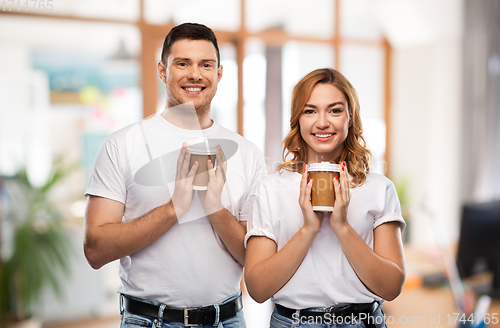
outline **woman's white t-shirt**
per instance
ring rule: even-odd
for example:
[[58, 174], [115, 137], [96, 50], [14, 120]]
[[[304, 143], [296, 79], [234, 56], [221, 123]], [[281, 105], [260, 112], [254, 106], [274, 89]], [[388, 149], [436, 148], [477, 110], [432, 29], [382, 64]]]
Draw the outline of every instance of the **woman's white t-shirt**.
[[[383, 302], [381, 298], [368, 290], [357, 276], [346, 257], [335, 234], [329, 225], [329, 213], [326, 213], [322, 225], [302, 263], [292, 277], [272, 298], [274, 302], [290, 308], [299, 309], [315, 307], [326, 307], [347, 303], [367, 303], [375, 300]], [[250, 215], [245, 243], [253, 236], [264, 236], [276, 242], [279, 252], [287, 243], [304, 224], [303, 216], [298, 202], [301, 177], [299, 173], [285, 171], [263, 178], [250, 197]], [[351, 189], [351, 198], [347, 215], [348, 222], [367, 244], [373, 250], [373, 230], [383, 223], [394, 221], [400, 222], [402, 230], [406, 227], [401, 214], [399, 200], [393, 183], [384, 176], [374, 173], [368, 173], [366, 182], [362, 185]]]

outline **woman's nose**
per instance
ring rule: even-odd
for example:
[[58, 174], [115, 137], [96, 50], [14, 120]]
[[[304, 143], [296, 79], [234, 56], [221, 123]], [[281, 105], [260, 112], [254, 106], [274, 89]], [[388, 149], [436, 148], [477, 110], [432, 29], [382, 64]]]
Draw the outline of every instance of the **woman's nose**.
[[328, 128], [330, 124], [325, 114], [320, 114], [316, 122], [316, 127], [320, 129], [324, 129]]

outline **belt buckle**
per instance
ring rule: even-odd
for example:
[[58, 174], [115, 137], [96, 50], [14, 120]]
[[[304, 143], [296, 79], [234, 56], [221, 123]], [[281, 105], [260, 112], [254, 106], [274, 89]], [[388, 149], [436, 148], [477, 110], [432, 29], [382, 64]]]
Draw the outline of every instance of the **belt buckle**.
[[188, 311], [196, 309], [197, 308], [185, 308], [183, 309], [184, 313], [184, 326], [189, 327], [199, 326], [199, 324], [190, 324], [189, 321], [189, 315]]

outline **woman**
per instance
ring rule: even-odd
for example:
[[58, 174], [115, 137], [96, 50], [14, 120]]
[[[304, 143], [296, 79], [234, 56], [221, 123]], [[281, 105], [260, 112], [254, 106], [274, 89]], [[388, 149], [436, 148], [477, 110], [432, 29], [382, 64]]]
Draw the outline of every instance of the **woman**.
[[[381, 175], [369, 172], [370, 156], [363, 139], [359, 105], [355, 89], [344, 76], [332, 69], [318, 69], [308, 74], [295, 86], [292, 97], [290, 131], [284, 141], [283, 163], [274, 174], [262, 180], [250, 198], [251, 211], [246, 238], [245, 282], [249, 293], [258, 303], [273, 297], [275, 307], [271, 320], [271, 327], [385, 327], [384, 317], [379, 305], [385, 300], [392, 300], [400, 294], [405, 278], [404, 256], [400, 234], [405, 226], [395, 188], [391, 181]], [[342, 164], [339, 179], [335, 178], [333, 182], [336, 198], [332, 212], [314, 212], [311, 203], [312, 182], [308, 176], [308, 164], [326, 161]]]

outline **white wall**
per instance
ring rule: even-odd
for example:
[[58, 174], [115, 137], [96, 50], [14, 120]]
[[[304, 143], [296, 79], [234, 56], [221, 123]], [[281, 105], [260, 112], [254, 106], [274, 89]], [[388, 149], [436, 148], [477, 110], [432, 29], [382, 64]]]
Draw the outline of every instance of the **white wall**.
[[[443, 23], [436, 25], [429, 24], [425, 27], [432, 33], [429, 37], [418, 42], [408, 42], [400, 46], [395, 41], [393, 57], [391, 136], [390, 144], [391, 154], [389, 171], [393, 180], [408, 179], [409, 183], [408, 195], [410, 204], [417, 204], [441, 218], [444, 222], [449, 238], [454, 241], [458, 236], [461, 185], [459, 168], [460, 152], [462, 97], [461, 91], [462, 79], [462, 52], [461, 29], [462, 1], [438, 0], [421, 12], [428, 23], [441, 12]], [[435, 237], [427, 215], [421, 213], [410, 218], [410, 239], [413, 244], [421, 245], [434, 244]], [[448, 21], [455, 25], [453, 32], [448, 25], [446, 33], [441, 33], [440, 27]]]

